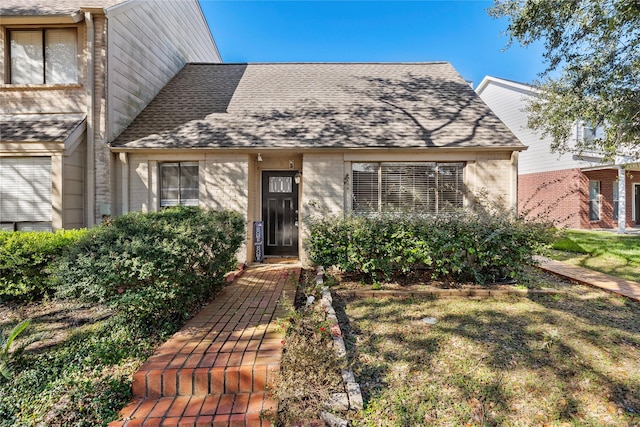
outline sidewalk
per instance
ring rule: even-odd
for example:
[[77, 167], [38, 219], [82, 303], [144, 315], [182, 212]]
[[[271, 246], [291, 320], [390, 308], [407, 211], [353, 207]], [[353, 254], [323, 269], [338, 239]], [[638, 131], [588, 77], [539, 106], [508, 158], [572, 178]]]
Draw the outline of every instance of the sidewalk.
[[595, 287], [627, 297], [640, 303], [640, 283], [633, 281], [623, 279], [603, 273], [542, 257], [536, 257], [540, 268], [560, 276], [579, 283]]
[[292, 304], [301, 268], [291, 265], [259, 265], [251, 268], [220, 292], [217, 297], [149, 358], [134, 375], [133, 387], [134, 400], [120, 412], [121, 420], [110, 423], [109, 427], [167, 426], [174, 427], [241, 426], [271, 426], [270, 422], [260, 419], [260, 412], [277, 409], [277, 403], [265, 389], [273, 373], [279, 369], [283, 332], [278, 330], [272, 321], [286, 314], [282, 301], [289, 300]]

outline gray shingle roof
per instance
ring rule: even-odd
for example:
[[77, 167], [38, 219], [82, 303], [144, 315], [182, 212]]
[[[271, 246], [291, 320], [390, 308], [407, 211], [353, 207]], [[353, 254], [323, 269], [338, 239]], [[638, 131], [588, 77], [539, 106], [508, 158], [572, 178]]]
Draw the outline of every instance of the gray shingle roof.
[[169, 82], [126, 130], [112, 143], [112, 147], [133, 148], [179, 148], [202, 147], [268, 148], [366, 148], [387, 147], [402, 148], [425, 147], [506, 147], [520, 149], [525, 148], [462, 78], [449, 63], [273, 63], [269, 64], [189, 64]]
[[0, 4], [0, 16], [38, 16], [61, 15], [71, 14], [78, 11], [82, 8], [106, 8], [123, 2], [126, 0], [3, 0]]
[[64, 142], [77, 127], [81, 125], [85, 118], [84, 114], [43, 114], [41, 115], [0, 115], [0, 143], [5, 142]]

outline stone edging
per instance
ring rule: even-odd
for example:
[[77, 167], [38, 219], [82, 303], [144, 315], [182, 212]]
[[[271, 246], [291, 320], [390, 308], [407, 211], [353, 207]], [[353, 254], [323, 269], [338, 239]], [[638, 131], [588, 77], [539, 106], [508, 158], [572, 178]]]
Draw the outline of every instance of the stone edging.
[[[316, 284], [322, 287], [322, 296], [320, 302], [321, 306], [325, 309], [326, 319], [330, 322], [329, 326], [334, 348], [339, 358], [346, 361], [347, 355], [345, 344], [335, 311], [332, 305], [332, 299], [331, 292], [324, 285], [324, 271], [322, 267], [317, 267]], [[346, 387], [346, 393], [335, 393], [332, 397], [330, 405], [333, 409], [340, 410], [361, 410], [363, 407], [363, 399], [360, 387], [356, 381], [353, 372], [349, 369], [344, 369], [341, 373]]]

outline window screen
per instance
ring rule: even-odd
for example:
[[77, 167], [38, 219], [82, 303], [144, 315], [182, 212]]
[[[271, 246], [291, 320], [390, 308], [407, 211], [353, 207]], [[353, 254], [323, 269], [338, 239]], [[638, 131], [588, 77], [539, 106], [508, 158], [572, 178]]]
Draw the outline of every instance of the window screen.
[[463, 207], [463, 163], [454, 163], [417, 162], [413, 163], [352, 163], [353, 183], [353, 211], [362, 213], [381, 212], [440, 213], [452, 211]]
[[199, 170], [197, 162], [175, 162], [173, 163], [164, 163], [160, 164], [160, 188], [161, 197], [160, 206], [172, 206], [180, 204], [197, 206], [199, 197]]

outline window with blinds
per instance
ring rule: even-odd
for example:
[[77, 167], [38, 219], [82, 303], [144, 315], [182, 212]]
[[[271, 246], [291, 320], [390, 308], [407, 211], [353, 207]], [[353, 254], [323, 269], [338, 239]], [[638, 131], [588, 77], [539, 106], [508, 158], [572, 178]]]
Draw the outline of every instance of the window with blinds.
[[51, 157], [0, 157], [0, 228], [13, 231], [24, 231], [51, 230], [52, 222], [52, 192]]
[[10, 84], [66, 84], [78, 82], [78, 67], [77, 30], [73, 28], [59, 28], [55, 29], [43, 29], [13, 30], [9, 31], [10, 62]]
[[353, 201], [353, 212], [360, 213], [393, 212], [422, 213], [443, 213], [462, 208], [464, 203], [463, 186], [463, 173], [464, 163], [407, 162], [403, 163], [390, 162], [386, 163], [352, 163]]
[[198, 162], [173, 162], [169, 163], [160, 163], [160, 189], [161, 197], [160, 204], [162, 207], [180, 205], [178, 204], [196, 206], [199, 204], [199, 173]]

